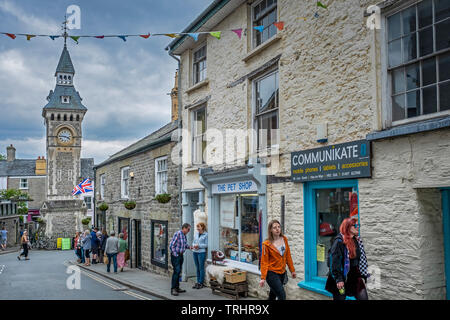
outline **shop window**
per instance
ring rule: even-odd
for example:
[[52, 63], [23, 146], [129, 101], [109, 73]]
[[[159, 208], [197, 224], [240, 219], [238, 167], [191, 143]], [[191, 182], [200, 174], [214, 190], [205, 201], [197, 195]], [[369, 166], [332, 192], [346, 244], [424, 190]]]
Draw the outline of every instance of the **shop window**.
[[206, 148], [206, 107], [203, 107], [196, 110], [192, 111], [192, 160], [193, 164], [201, 164], [205, 163], [204, 152]]
[[277, 33], [277, 29], [273, 23], [277, 21], [277, 0], [263, 0], [253, 6], [252, 11], [253, 27], [258, 26], [264, 26], [264, 30], [261, 32], [257, 30], [253, 29], [253, 37], [254, 47], [256, 47], [263, 43], [269, 39]]
[[324, 289], [328, 274], [327, 259], [328, 250], [331, 246], [334, 239], [339, 233], [339, 229], [343, 220], [351, 216], [359, 219], [358, 204], [358, 197], [357, 180], [341, 180], [339, 181], [309, 182], [304, 184], [304, 203], [305, 225], [304, 229], [305, 249], [305, 280], [299, 283], [299, 286], [308, 289], [327, 295], [331, 295]]
[[264, 150], [273, 146], [278, 145], [278, 130], [279, 126], [278, 113], [278, 97], [279, 93], [278, 80], [278, 70], [262, 77], [254, 81], [255, 99], [255, 123], [258, 134], [258, 150]]
[[153, 264], [166, 269], [168, 268], [168, 221], [151, 220], [151, 225], [151, 260], [152, 264]]
[[155, 188], [156, 194], [160, 194], [167, 193], [168, 171], [168, 161], [167, 157], [160, 157], [162, 158], [155, 159]]
[[255, 265], [259, 265], [259, 250], [262, 239], [260, 224], [259, 203], [257, 195], [220, 195], [220, 250], [224, 252], [227, 259], [235, 260], [241, 262]]
[[20, 189], [28, 189], [28, 179], [24, 178], [21, 178], [20, 181]]
[[207, 50], [206, 44], [193, 53], [193, 83], [194, 85], [206, 79], [206, 75], [207, 65], [206, 67], [207, 58], [206, 54]]
[[[130, 229], [130, 219], [128, 218], [120, 218], [119, 216], [118, 226], [119, 224], [119, 234], [121, 233], [125, 234], [124, 235], [123, 239], [128, 241], [128, 247], [131, 254], [131, 244], [129, 235]], [[118, 234], [117, 236], [119, 236]]]
[[129, 172], [130, 168], [129, 167], [125, 167], [121, 169], [121, 198], [126, 199], [128, 199], [129, 195]]
[[390, 81], [391, 118], [394, 122], [426, 115], [441, 113], [449, 113], [450, 107], [450, 2], [439, 0], [427, 0], [387, 17], [387, 38], [388, 74]]

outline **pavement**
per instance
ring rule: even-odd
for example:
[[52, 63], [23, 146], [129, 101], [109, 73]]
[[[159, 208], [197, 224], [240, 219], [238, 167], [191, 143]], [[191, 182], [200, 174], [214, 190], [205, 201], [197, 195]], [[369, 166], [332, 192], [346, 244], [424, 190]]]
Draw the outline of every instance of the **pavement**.
[[[171, 278], [134, 268], [129, 268], [125, 267], [123, 273], [119, 270], [117, 274], [113, 273], [113, 268], [111, 264], [111, 272], [107, 274], [106, 265], [101, 263], [93, 265], [87, 267], [82, 264], [78, 264], [75, 260], [70, 260], [72, 264], [77, 265], [84, 270], [88, 270], [99, 275], [133, 289], [152, 296], [167, 300], [228, 300], [235, 301], [219, 295], [213, 294], [211, 289], [207, 287], [200, 289], [193, 289], [194, 282], [180, 282], [180, 288], [186, 290], [185, 294], [180, 292], [178, 296], [171, 295]], [[255, 297], [239, 297], [238, 301], [257, 300]]]
[[18, 253], [19, 251], [19, 246], [15, 246], [13, 247], [8, 247], [4, 250], [0, 249], [0, 255], [4, 254], [13, 253], [13, 252]]

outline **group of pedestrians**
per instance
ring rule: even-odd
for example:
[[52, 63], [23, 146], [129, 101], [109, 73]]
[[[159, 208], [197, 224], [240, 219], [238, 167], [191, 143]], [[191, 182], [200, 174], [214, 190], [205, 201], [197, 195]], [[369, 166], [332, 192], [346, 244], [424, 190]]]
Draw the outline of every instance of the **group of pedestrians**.
[[121, 232], [118, 239], [114, 231], [112, 231], [109, 236], [104, 228], [101, 233], [96, 227], [91, 231], [87, 230], [83, 232], [77, 232], [74, 241], [75, 252], [78, 258], [78, 263], [82, 263], [86, 266], [91, 266], [91, 259], [93, 264], [103, 263], [107, 265], [107, 272], [110, 272], [111, 261], [113, 264], [114, 271], [116, 274], [119, 267], [122, 273], [124, 267], [128, 266], [127, 261], [129, 259], [128, 242], [124, 240], [124, 236]]

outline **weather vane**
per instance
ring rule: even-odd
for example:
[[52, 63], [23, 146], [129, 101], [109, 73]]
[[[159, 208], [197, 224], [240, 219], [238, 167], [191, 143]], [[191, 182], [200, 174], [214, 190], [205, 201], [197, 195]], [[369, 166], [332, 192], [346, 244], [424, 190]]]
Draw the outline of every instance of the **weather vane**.
[[68, 21], [67, 19], [67, 15], [65, 15], [65, 21], [61, 24], [63, 24], [62, 28], [63, 32], [64, 42], [64, 46], [66, 46], [66, 41], [68, 36], [67, 29], [67, 25]]

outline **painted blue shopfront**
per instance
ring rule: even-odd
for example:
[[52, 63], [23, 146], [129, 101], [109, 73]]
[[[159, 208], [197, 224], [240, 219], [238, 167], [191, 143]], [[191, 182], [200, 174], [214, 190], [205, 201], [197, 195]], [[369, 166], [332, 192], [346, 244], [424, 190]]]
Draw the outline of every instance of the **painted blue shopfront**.
[[347, 180], [335, 180], [329, 181], [307, 182], [303, 184], [304, 200], [304, 234], [305, 270], [305, 280], [298, 283], [298, 287], [313, 291], [330, 297], [332, 296], [329, 292], [325, 290], [326, 277], [318, 276], [318, 261], [316, 244], [317, 246], [317, 232], [319, 223], [317, 215], [317, 210], [316, 195], [318, 190], [325, 189], [352, 188], [351, 189], [358, 194], [358, 180], [354, 179]]

